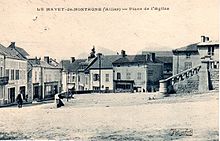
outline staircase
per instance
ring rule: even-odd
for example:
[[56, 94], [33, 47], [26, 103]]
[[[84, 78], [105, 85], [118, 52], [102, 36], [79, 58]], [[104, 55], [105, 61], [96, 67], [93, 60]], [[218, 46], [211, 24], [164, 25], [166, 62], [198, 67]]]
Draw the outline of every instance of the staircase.
[[174, 85], [175, 84], [179, 82], [183, 81], [190, 78], [195, 75], [198, 74], [199, 70], [200, 72], [201, 66], [202, 65], [198, 65], [198, 66], [193, 67], [182, 72], [178, 74], [172, 76], [166, 79], [162, 80], [159, 81], [160, 85], [159, 92], [165, 94], [173, 93], [174, 91], [173, 87]]

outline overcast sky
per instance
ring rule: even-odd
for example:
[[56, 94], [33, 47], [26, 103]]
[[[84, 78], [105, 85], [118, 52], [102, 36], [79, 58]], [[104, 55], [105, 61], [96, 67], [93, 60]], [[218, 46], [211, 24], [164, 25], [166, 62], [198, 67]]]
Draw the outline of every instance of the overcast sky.
[[[219, 0], [141, 0], [134, 2], [127, 0], [117, 1], [119, 0], [71, 0], [59, 0], [55, 2], [54, 0], [15, 0], [11, 1], [5, 0], [0, 0], [0, 43], [8, 47], [11, 41], [16, 41], [17, 46], [21, 47], [28, 51], [31, 56], [40, 56], [49, 55], [55, 58], [68, 58], [71, 56], [77, 56], [83, 53], [89, 53], [94, 44], [97, 48], [106, 48], [118, 52], [123, 48], [129, 54], [134, 54], [143, 49], [152, 50], [160, 50], [158, 49], [171, 50], [192, 43], [200, 41], [200, 35], [206, 35], [214, 40], [218, 40], [219, 36]], [[96, 7], [100, 8], [107, 7], [130, 8], [128, 7], [168, 7], [169, 11], [150, 11], [96, 12], [53, 12], [37, 11], [36, 9], [41, 7], [46, 8], [62, 7], [61, 8]]]

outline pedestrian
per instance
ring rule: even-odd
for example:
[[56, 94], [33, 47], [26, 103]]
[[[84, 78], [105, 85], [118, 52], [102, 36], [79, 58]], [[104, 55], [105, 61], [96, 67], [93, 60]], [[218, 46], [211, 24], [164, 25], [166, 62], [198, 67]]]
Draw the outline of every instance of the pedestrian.
[[23, 94], [22, 96], [21, 92], [17, 95], [16, 99], [18, 106], [18, 108], [22, 108], [23, 100]]

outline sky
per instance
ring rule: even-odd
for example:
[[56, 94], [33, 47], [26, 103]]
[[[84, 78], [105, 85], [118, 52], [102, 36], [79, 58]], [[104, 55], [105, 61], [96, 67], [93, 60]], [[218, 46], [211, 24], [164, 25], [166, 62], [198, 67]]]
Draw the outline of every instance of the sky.
[[[0, 0], [0, 45], [9, 46], [11, 42], [16, 42], [16, 45], [23, 48], [32, 56], [43, 56], [48, 55], [54, 58], [60, 59], [72, 57], [78, 58], [80, 54], [89, 53], [94, 45], [97, 50], [105, 48], [119, 53], [122, 49], [128, 54], [135, 54], [143, 50], [170, 50], [184, 46], [192, 43], [199, 42], [201, 35], [209, 36], [211, 40], [219, 40], [219, 1], [217, 0], [167, 0], [140, 0], [135, 2], [127, 0], [79, 0], [57, 0], [56, 2], [53, 0], [15, 0], [11, 1], [5, 0]], [[120, 8], [130, 8], [128, 7], [138, 8], [165, 7], [170, 9], [158, 11], [159, 10], [123, 11], [101, 11], [97, 12], [55, 11], [37, 11], [37, 8], [60, 8], [101, 8], [105, 7]]]

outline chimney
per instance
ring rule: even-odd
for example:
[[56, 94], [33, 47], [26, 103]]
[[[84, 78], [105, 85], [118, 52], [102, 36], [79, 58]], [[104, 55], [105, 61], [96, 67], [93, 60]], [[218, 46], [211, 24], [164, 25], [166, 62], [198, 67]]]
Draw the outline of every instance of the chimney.
[[201, 36], [201, 42], [205, 42], [206, 38], [205, 36]]
[[71, 62], [72, 64], [75, 60], [75, 57], [71, 57]]
[[15, 42], [11, 42], [10, 47], [15, 48]]
[[205, 41], [208, 42], [209, 41], [209, 37], [205, 37]]
[[121, 54], [123, 58], [124, 56], [125, 58], [126, 54], [125, 50], [121, 50]]
[[151, 58], [154, 63], [155, 61], [155, 57], [156, 59], [155, 54], [156, 53], [151, 53]]
[[48, 63], [49, 65], [50, 61], [49, 56], [44, 56], [44, 61]]
[[148, 54], [146, 55], [147, 59], [146, 57], [147, 61], [149, 61], [151, 60], [150, 54]]

